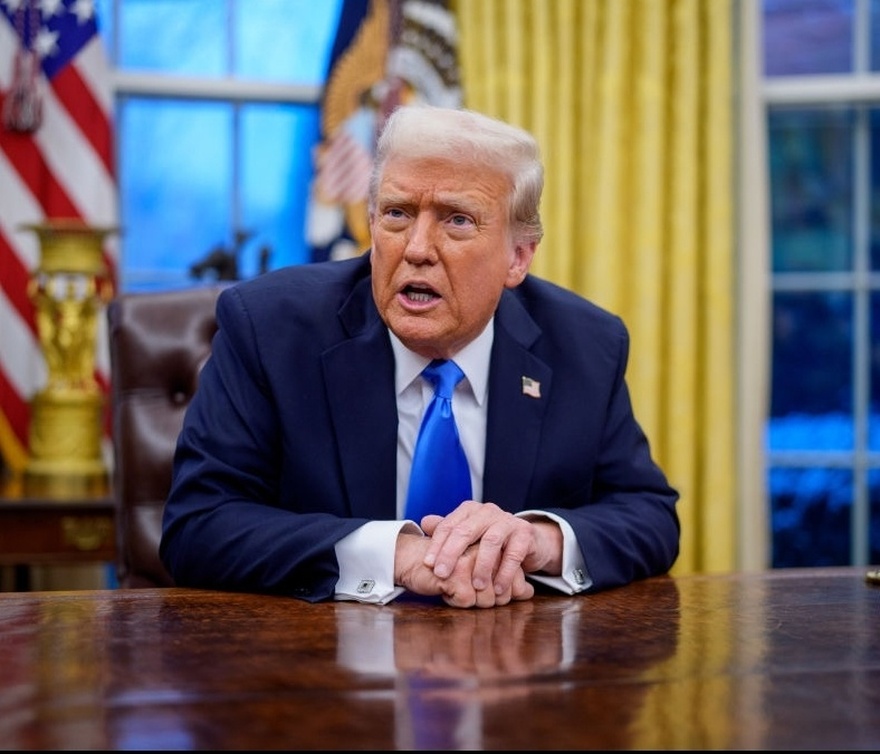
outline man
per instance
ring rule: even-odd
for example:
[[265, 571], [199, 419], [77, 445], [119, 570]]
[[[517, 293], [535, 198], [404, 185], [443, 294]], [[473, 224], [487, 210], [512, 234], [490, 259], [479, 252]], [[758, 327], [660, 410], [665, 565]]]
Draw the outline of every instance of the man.
[[[527, 273], [543, 232], [539, 212], [544, 173], [535, 139], [523, 130], [470, 111], [415, 105], [396, 109], [380, 135], [369, 197], [371, 250], [357, 259], [290, 267], [229, 287], [217, 300], [218, 331], [178, 441], [172, 486], [165, 508], [160, 556], [178, 585], [284, 594], [309, 600], [346, 599], [384, 604], [403, 592], [439, 596], [449, 605], [488, 607], [533, 597], [535, 583], [569, 594], [607, 589], [669, 570], [679, 549], [678, 496], [651, 457], [648, 442], [634, 416], [624, 378], [630, 340], [622, 321], [578, 296]], [[453, 360], [465, 375], [452, 394], [452, 413], [467, 461], [470, 492], [451, 513], [407, 519], [405, 508], [419, 427], [434, 389], [420, 372], [435, 360]]]

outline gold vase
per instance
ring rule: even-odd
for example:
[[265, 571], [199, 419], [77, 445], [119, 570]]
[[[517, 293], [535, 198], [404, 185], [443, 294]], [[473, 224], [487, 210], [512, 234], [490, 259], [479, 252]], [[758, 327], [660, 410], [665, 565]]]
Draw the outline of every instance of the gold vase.
[[58, 498], [75, 498], [106, 493], [109, 488], [108, 472], [102, 453], [103, 421], [105, 401], [103, 392], [95, 377], [96, 338], [98, 319], [114, 292], [103, 253], [103, 240], [117, 229], [92, 227], [75, 220], [49, 220], [44, 223], [22, 226], [38, 235], [42, 259], [28, 282], [28, 295], [34, 304], [38, 337], [47, 368], [47, 384], [32, 398], [29, 432], [30, 456], [24, 474], [25, 494]]

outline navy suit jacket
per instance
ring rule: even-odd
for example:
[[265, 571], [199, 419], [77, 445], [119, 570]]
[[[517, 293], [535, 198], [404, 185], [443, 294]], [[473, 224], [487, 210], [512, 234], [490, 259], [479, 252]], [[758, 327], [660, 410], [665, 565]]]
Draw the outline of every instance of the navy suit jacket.
[[[334, 543], [368, 521], [396, 519], [397, 414], [394, 384], [394, 358], [389, 335], [372, 299], [369, 253], [352, 260], [290, 266], [229, 287], [217, 302], [218, 330], [178, 440], [171, 489], [164, 512], [160, 557], [178, 585], [287, 594], [312, 601], [332, 598], [338, 574]], [[542, 508], [566, 519], [575, 532], [596, 591], [668, 571], [679, 550], [678, 494], [652, 459], [648, 442], [633, 413], [625, 377], [630, 339], [621, 320], [571, 292], [530, 275], [516, 289], [504, 291], [497, 309], [489, 378], [484, 498], [511, 512]], [[523, 391], [523, 376], [539, 382], [540, 398]]]

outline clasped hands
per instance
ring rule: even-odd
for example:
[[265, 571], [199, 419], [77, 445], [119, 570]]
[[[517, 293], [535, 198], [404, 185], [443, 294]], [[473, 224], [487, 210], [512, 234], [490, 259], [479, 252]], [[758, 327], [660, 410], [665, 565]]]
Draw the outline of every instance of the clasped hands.
[[416, 594], [441, 596], [447, 604], [457, 607], [489, 607], [530, 599], [534, 594], [534, 587], [526, 578], [526, 574], [540, 572], [547, 575], [557, 575], [561, 572], [562, 534], [558, 525], [550, 519], [531, 520], [517, 517], [494, 504], [465, 501], [447, 516], [427, 515], [419, 524], [427, 536], [402, 532], [398, 537], [395, 559], [395, 583]]

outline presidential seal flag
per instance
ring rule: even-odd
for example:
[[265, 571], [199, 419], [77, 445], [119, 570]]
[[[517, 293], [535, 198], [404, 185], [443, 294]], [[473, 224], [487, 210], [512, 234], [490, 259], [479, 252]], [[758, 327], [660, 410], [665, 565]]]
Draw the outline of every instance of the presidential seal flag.
[[399, 104], [417, 102], [453, 107], [461, 106], [462, 96], [457, 57], [457, 33], [455, 19], [445, 0], [344, 0], [331, 57], [322, 106], [321, 139], [315, 154], [315, 171], [305, 233], [314, 261], [349, 258], [363, 252], [368, 246], [367, 192], [376, 136], [388, 114]]
[[[30, 413], [29, 400], [47, 381], [47, 367], [39, 345], [34, 306], [28, 295], [28, 282], [40, 259], [39, 239], [25, 227], [50, 220], [80, 221], [91, 226], [108, 227], [117, 225], [111, 89], [109, 71], [99, 35], [93, 0], [0, 0], [0, 450], [5, 469], [20, 473], [27, 463]], [[103, 318], [100, 317], [94, 375], [106, 393], [109, 364]], [[116, 242], [109, 237], [103, 246], [110, 278], [115, 280]]]

